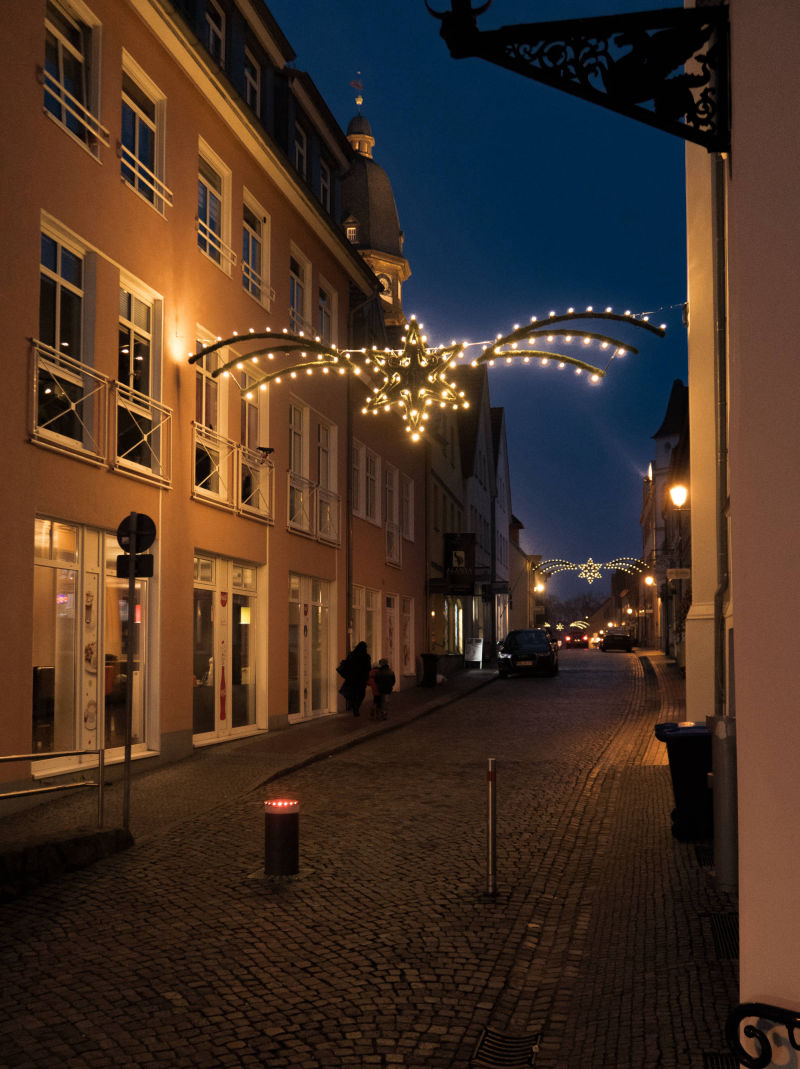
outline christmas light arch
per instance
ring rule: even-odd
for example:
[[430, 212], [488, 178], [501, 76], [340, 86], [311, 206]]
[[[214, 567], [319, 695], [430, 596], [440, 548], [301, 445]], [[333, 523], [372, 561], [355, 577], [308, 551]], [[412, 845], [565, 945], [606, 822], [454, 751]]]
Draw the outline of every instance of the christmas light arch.
[[[586, 372], [589, 382], [600, 382], [614, 359], [640, 351], [613, 334], [585, 328], [594, 323], [624, 324], [663, 337], [667, 328], [650, 324], [648, 317], [614, 313], [610, 307], [599, 313], [590, 306], [583, 313], [571, 308], [561, 315], [553, 311], [542, 321], [533, 316], [526, 326], [515, 325], [511, 332], [497, 336], [493, 342], [465, 342], [429, 348], [421, 325], [413, 315], [406, 328], [402, 349], [338, 349], [302, 332], [251, 330], [221, 338], [188, 356], [191, 365], [225, 348], [258, 345], [254, 350], [241, 353], [211, 371], [212, 377], [229, 376], [233, 370], [247, 371], [254, 381], [236, 382], [248, 398], [272, 383], [316, 373], [359, 376], [368, 392], [362, 408], [363, 414], [398, 411], [412, 440], [419, 441], [433, 409], [468, 409], [469, 401], [454, 376], [456, 360], [463, 359], [468, 348], [481, 347], [481, 354], [469, 362], [470, 367], [521, 362], [545, 367], [551, 364], [562, 370], [570, 366], [578, 376]], [[575, 343], [587, 348], [593, 344], [609, 356], [603, 367], [563, 351], [563, 346]], [[275, 361], [289, 361], [283, 366], [275, 366]]]
[[601, 564], [589, 557], [585, 562], [579, 564], [563, 559], [550, 559], [540, 562], [534, 570], [548, 577], [565, 571], [577, 571], [580, 578], [585, 579], [590, 585], [596, 580], [600, 579], [603, 571], [621, 571], [627, 574], [638, 574], [646, 570], [647, 566], [641, 559], [632, 557], [619, 557]]

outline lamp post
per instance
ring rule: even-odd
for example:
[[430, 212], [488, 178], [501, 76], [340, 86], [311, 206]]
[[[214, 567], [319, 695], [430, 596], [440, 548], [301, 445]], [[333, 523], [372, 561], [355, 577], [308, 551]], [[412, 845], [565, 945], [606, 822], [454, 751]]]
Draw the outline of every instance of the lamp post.
[[676, 586], [670, 588], [671, 600], [668, 641], [672, 648], [673, 655], [682, 668], [686, 661], [683, 655], [684, 631], [684, 624], [687, 608], [687, 589], [686, 584], [691, 574], [684, 558], [685, 541], [684, 536], [684, 515], [688, 510], [687, 502], [689, 497], [688, 487], [681, 481], [668, 487], [669, 497], [673, 507], [674, 527], [671, 547], [674, 564], [667, 572], [668, 581]]

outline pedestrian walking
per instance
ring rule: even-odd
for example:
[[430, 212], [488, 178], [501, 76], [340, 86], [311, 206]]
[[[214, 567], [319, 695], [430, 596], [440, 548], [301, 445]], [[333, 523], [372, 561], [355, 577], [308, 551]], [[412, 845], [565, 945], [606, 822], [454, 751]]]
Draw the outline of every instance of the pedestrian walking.
[[366, 689], [371, 669], [371, 658], [368, 652], [366, 643], [361, 640], [338, 666], [337, 672], [345, 679], [338, 692], [344, 696], [346, 703], [346, 708], [352, 710], [354, 716], [360, 716], [360, 708], [365, 696]]
[[396, 677], [386, 658], [381, 658], [376, 667], [371, 670], [369, 678], [369, 683], [373, 696], [373, 706], [370, 716], [377, 719], [385, 719], [387, 715], [387, 708], [388, 698], [395, 685]]

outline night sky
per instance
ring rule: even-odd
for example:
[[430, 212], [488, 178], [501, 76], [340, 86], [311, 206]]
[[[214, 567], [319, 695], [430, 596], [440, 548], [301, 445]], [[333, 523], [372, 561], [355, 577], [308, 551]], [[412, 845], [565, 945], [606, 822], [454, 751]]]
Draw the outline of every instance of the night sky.
[[[591, 306], [651, 314], [651, 322], [667, 324], [667, 338], [627, 334], [641, 352], [616, 361], [598, 386], [556, 367], [497, 367], [490, 372], [491, 404], [505, 408], [510, 459], [513, 512], [523, 522], [522, 543], [526, 551], [579, 562], [640, 555], [641, 488], [674, 379], [687, 377], [686, 339], [680, 308], [686, 296], [683, 141], [477, 59], [453, 60], [422, 0], [269, 0], [269, 7], [297, 55], [295, 67], [308, 71], [343, 129], [357, 111], [352, 79], [364, 83], [362, 113], [369, 119], [375, 139], [374, 157], [391, 178], [412, 275], [404, 288], [404, 310], [421, 320], [431, 343], [489, 340], [536, 316]], [[481, 30], [518, 23], [649, 9], [648, 0], [496, 0], [479, 22]], [[551, 579], [550, 591], [558, 597], [609, 592], [608, 577], [589, 586], [573, 573]], [[565, 350], [601, 362], [597, 347]], [[450, 5], [446, 0], [430, 0], [438, 11]]]

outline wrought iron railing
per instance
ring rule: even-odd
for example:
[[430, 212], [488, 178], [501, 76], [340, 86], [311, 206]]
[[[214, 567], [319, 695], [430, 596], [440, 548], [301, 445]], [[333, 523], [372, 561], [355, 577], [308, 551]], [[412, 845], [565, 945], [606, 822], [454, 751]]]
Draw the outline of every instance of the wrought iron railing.
[[206, 222], [197, 217], [198, 246], [215, 262], [224, 266], [225, 270], [229, 272], [231, 267], [235, 266], [238, 258], [236, 252], [227, 244], [223, 241], [221, 237], [210, 228]]
[[249, 294], [268, 310], [276, 295], [274, 289], [267, 285], [261, 275], [244, 258], [241, 262], [243, 287]]
[[[726, 1025], [726, 1039], [739, 1064], [751, 1069], [766, 1069], [769, 1065], [787, 1064], [785, 1052], [787, 1045], [794, 1051], [800, 1051], [800, 1013], [761, 1002], [741, 1003], [729, 1014]], [[770, 1035], [777, 1029], [785, 1029], [786, 1037]], [[744, 1046], [743, 1037], [752, 1042], [749, 1047]], [[780, 1062], [774, 1060], [780, 1056]], [[747, 1021], [756, 1023], [743, 1023]]]

